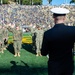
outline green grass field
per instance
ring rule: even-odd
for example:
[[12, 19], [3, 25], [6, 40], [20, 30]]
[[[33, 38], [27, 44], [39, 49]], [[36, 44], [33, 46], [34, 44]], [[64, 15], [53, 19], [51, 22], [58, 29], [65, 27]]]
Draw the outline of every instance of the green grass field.
[[[32, 49], [28, 50], [27, 48], [27, 50], [23, 48], [22, 50], [21, 48], [21, 57], [14, 57], [13, 54], [13, 49], [9, 48], [12, 50], [6, 50], [5, 49], [4, 54], [0, 53], [0, 75], [48, 75], [47, 68], [47, 64], [48, 58], [45, 56], [39, 57], [41, 56], [37, 57], [36, 58], [34, 51], [30, 50]], [[75, 69], [74, 71], [74, 75], [75, 75]], [[29, 49], [29, 46], [28, 47]]]
[[34, 51], [27, 50], [23, 49], [21, 49], [21, 57], [14, 57], [13, 53], [13, 49], [9, 48], [12, 50], [6, 50], [5, 49], [4, 54], [0, 53], [0, 75], [47, 75], [47, 62], [48, 58], [43, 56], [41, 57], [36, 57], [34, 53]]
[[8, 46], [7, 50], [4, 51], [4, 54], [0, 53], [0, 75], [47, 75], [47, 64], [48, 58], [43, 56], [41, 57], [36, 57], [35, 53], [36, 52], [32, 50], [32, 48], [31, 44], [28, 43], [28, 41], [30, 42], [31, 41], [31, 37], [29, 33], [25, 34], [23, 34], [23, 37], [27, 39], [26, 41], [25, 39], [25, 43], [27, 43], [28, 44], [24, 44], [23, 43], [22, 48], [20, 52], [21, 52], [21, 57], [14, 57], [14, 53], [13, 55], [14, 52], [13, 47], [11, 43], [13, 42], [12, 37], [12, 32], [9, 36], [10, 45]]
[[[0, 55], [0, 75], [48, 75], [47, 68], [47, 64], [48, 58], [45, 56], [39, 57], [41, 56], [37, 57], [36, 57], [34, 49], [33, 51], [32, 48], [31, 44], [24, 44], [23, 43], [22, 48], [20, 52], [21, 52], [21, 57], [14, 57], [13, 51], [14, 52], [12, 44], [10, 44], [7, 49], [8, 50], [5, 50], [3, 54], [1, 52]], [[75, 75], [75, 70], [74, 71], [74, 75]], [[73, 67], [75, 68], [75, 66]], [[75, 61], [75, 58], [74, 59]]]

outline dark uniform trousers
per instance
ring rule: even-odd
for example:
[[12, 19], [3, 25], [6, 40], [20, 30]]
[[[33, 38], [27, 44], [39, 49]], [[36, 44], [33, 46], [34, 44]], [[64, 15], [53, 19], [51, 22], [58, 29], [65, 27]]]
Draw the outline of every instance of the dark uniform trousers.
[[15, 54], [19, 52], [20, 52], [22, 42], [20, 41], [22, 40], [15, 40], [13, 44], [14, 48]]
[[[56, 61], [48, 61], [48, 75], [73, 75], [74, 65], [73, 66], [73, 61], [64, 61], [67, 63], [65, 63], [61, 61], [60, 62]], [[69, 62], [70, 62], [70, 63], [69, 64]]]

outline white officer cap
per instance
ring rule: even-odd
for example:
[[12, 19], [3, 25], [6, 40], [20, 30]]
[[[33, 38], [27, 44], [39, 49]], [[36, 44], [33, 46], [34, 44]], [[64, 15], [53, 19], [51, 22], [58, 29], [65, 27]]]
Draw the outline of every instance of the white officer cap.
[[69, 13], [69, 10], [65, 8], [59, 8], [61, 7], [57, 8], [52, 8], [51, 11], [52, 13], [57, 14], [62, 14], [60, 15], [65, 14]]

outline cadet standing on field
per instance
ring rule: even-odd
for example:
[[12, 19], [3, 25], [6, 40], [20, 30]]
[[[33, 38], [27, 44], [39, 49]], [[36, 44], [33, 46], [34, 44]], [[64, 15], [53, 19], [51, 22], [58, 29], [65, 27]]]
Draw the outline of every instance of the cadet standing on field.
[[3, 32], [2, 25], [0, 25], [0, 52], [3, 53], [4, 53], [3, 50]]
[[40, 51], [42, 43], [43, 35], [44, 32], [41, 26], [37, 25], [37, 28], [35, 32], [36, 32], [36, 56], [41, 56], [41, 51]]
[[30, 24], [30, 28], [32, 37], [32, 50], [35, 50], [36, 48], [36, 39], [35, 41], [36, 37], [35, 31], [36, 25], [34, 25]]
[[13, 45], [15, 54], [14, 57], [19, 56], [20, 58], [20, 52], [22, 41], [22, 31], [19, 25], [17, 24], [9, 26], [8, 27], [7, 29], [11, 32], [13, 33]]
[[3, 28], [3, 47], [5, 51], [8, 45], [8, 31], [6, 27], [4, 25]]

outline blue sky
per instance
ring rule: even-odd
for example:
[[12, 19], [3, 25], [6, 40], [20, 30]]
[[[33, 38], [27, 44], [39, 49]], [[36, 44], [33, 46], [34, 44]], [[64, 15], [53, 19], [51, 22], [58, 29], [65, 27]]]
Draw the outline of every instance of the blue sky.
[[[69, 4], [68, 3], [72, 0], [52, 0], [52, 5], [59, 5], [65, 3]], [[43, 5], [48, 5], [48, 0], [43, 0]]]

